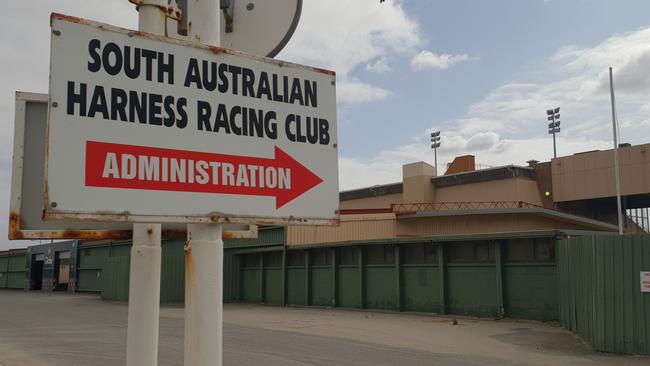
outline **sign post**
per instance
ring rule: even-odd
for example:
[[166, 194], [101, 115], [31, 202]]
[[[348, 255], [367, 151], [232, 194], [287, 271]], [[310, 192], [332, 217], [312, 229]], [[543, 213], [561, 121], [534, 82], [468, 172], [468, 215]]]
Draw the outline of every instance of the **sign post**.
[[46, 220], [133, 223], [134, 243], [132, 248], [127, 365], [156, 365], [157, 357], [161, 245], [161, 224], [187, 224], [185, 255], [185, 365], [192, 366], [222, 365], [223, 224], [285, 225], [290, 224], [329, 225], [338, 223], [338, 166], [335, 81], [334, 72], [219, 48], [220, 8], [216, 0], [189, 0], [183, 14], [190, 25], [186, 40], [163, 37], [166, 19], [175, 10], [167, 8], [168, 0], [130, 0], [138, 5], [141, 32], [137, 32], [58, 14], [51, 15], [52, 39], [47, 147], [42, 217]]
[[[209, 366], [222, 366], [223, 351], [223, 256], [224, 244], [222, 238], [222, 224], [188, 224], [185, 251], [185, 290], [184, 365]], [[189, 29], [189, 37], [201, 43], [213, 46], [220, 46], [220, 8], [217, 0], [187, 1], [187, 22], [193, 26]]]
[[[161, 245], [161, 224], [155, 223], [133, 223], [133, 237], [130, 260], [129, 297], [128, 308], [127, 343], [127, 366], [157, 366], [158, 356], [161, 263], [162, 250]], [[163, 35], [165, 34], [166, 15], [158, 5], [156, 0], [148, 0], [139, 5], [138, 27], [140, 31]]]

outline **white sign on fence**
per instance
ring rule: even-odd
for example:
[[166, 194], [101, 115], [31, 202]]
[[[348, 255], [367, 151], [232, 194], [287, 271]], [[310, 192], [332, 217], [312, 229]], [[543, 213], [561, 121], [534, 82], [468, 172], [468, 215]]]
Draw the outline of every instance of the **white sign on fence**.
[[247, 222], [264, 224], [285, 222], [334, 223], [338, 217], [338, 167], [335, 80], [333, 72], [243, 54], [233, 51], [163, 38], [53, 13], [50, 82], [49, 134], [45, 196], [45, 219], [171, 222]]
[[650, 272], [640, 272], [640, 286], [641, 292], [645, 292], [650, 293]]

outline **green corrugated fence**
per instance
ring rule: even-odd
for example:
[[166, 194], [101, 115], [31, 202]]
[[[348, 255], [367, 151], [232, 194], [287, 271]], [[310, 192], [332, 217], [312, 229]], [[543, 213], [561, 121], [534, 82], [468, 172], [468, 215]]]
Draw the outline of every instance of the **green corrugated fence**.
[[0, 253], [0, 288], [15, 289], [24, 289], [25, 285], [25, 279], [26, 255], [24, 250], [13, 250], [6, 252]]
[[632, 354], [650, 354], [650, 293], [642, 293], [640, 287], [640, 271], [650, 271], [650, 236], [624, 235], [626, 236], [607, 235], [571, 238], [558, 243], [558, 264], [560, 315], [560, 321], [564, 326], [577, 334], [599, 351]]
[[558, 320], [558, 306], [554, 238], [529, 239], [452, 243], [376, 244], [321, 247], [308, 249], [287, 248], [284, 257], [282, 248], [269, 248], [265, 250], [237, 251], [238, 271], [232, 271], [238, 281], [233, 281], [235, 299], [244, 302], [287, 305], [341, 307], [456, 314], [498, 318], [504, 316], [523, 319]]

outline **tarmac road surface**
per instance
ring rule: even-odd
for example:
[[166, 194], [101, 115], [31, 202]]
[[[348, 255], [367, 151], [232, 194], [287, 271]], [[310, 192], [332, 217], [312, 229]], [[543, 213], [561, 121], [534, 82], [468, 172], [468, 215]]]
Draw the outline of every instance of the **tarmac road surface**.
[[[579, 338], [560, 327], [538, 322], [506, 320], [497, 321], [468, 318], [458, 319], [458, 325], [452, 325], [452, 319], [426, 315], [385, 313], [333, 309], [291, 308], [237, 304], [226, 304], [224, 315], [224, 366], [245, 365], [459, 365], [650, 365], [650, 358], [611, 355], [596, 353], [582, 343]], [[101, 301], [96, 295], [77, 295], [1, 290], [0, 295], [0, 366], [41, 366], [45, 365], [86, 366], [125, 365], [127, 304]], [[183, 307], [162, 307], [160, 321], [159, 366], [183, 365]]]

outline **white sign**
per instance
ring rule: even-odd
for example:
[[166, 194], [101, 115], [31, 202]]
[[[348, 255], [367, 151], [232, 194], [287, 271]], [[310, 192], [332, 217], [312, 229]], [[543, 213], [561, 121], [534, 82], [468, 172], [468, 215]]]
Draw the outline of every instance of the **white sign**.
[[650, 272], [640, 272], [640, 288], [641, 292], [645, 292], [650, 293]]
[[336, 115], [335, 76], [332, 72], [122, 29], [53, 13], [50, 82], [49, 132], [44, 215], [46, 219], [159, 222], [246, 222], [266, 224], [283, 222], [334, 223], [338, 217], [338, 161]]

